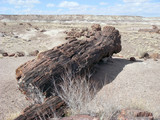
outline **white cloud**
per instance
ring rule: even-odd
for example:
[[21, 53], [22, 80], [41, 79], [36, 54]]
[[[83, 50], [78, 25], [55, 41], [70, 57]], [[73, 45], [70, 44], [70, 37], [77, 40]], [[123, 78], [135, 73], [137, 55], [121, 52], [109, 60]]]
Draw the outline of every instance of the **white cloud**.
[[109, 3], [103, 2], [98, 3], [101, 5], [107, 5]]
[[[83, 14], [102, 15], [123, 15], [142, 16], [160, 16], [160, 2], [153, 2], [150, 0], [124, 0], [121, 3], [112, 5], [108, 4], [105, 2], [99, 2], [99, 4], [95, 5], [88, 5], [80, 4], [76, 2], [70, 1], [62, 1], [58, 6], [60, 8], [57, 8], [57, 6], [53, 4], [52, 3], [46, 4], [46, 7], [52, 7], [56, 6], [53, 11], [53, 9], [50, 9], [42, 10], [39, 8], [35, 8], [34, 5], [40, 3], [41, 0], [5, 0], [6, 3], [6, 1], [10, 4], [14, 6], [10, 8], [0, 8], [0, 13], [6, 14], [4, 13], [15, 14]], [[100, 0], [103, 1], [105, 0]]]
[[3, 14], [10, 9], [6, 7], [0, 7], [0, 13]]
[[99, 11], [97, 7], [98, 6], [84, 5], [80, 5], [77, 7], [72, 7], [65, 9], [61, 9], [63, 10], [59, 11], [59, 14], [91, 14], [95, 15], [99, 13]]
[[130, 3], [128, 2], [133, 3], [137, 3], [148, 2], [150, 0], [123, 0], [123, 2]]
[[28, 11], [28, 14], [31, 10], [31, 13], [33, 9], [34, 11], [34, 8], [35, 4], [39, 4], [40, 2], [40, 0], [7, 0], [4, 2], [8, 2], [6, 3], [13, 5], [12, 9], [15, 9], [11, 11], [15, 13], [19, 12], [17, 13], [22, 12], [27, 13]]
[[[160, 12], [160, 2], [158, 3], [144, 2], [142, 3], [131, 3], [117, 4], [113, 6], [110, 6], [106, 8], [102, 8], [98, 11], [103, 11], [103, 14], [112, 15], [125, 15], [140, 16], [159, 16]], [[143, 2], [141, 0], [139, 1]]]
[[[7, 3], [13, 6], [6, 11], [4, 12], [6, 13], [9, 12], [7, 13], [16, 14], [27, 14], [28, 12], [28, 14], [33, 12], [35, 10], [34, 6], [35, 4], [39, 4], [40, 2], [40, 0], [8, 0], [4, 1], [4, 3]], [[10, 12], [11, 11], [13, 12]]]
[[36, 4], [41, 2], [38, 0], [8, 0], [6, 1], [10, 4], [17, 5], [23, 5], [28, 4], [26, 5], [31, 4]]
[[47, 7], [54, 7], [55, 5], [51, 3], [50, 3], [45, 6]]
[[78, 7], [80, 5], [76, 2], [74, 2], [64, 1], [60, 3], [59, 6], [60, 7], [68, 8], [73, 7]]

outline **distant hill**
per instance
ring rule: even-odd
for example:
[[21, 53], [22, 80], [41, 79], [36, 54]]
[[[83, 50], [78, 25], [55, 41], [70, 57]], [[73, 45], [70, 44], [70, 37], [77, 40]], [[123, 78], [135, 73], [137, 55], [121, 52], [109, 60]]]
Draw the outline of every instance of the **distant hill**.
[[0, 21], [11, 21], [28, 22], [79, 22], [87, 22], [104, 23], [121, 24], [126, 24], [128, 23], [133, 24], [137, 23], [136, 24], [140, 23], [141, 24], [151, 24], [160, 25], [160, 17], [150, 17], [132, 16], [116, 16], [98, 15], [0, 15]]

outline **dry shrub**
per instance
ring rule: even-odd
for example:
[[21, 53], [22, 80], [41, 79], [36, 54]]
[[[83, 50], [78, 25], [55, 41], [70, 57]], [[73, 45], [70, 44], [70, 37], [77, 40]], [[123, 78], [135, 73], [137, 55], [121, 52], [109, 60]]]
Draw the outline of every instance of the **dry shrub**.
[[143, 58], [148, 57], [148, 50], [144, 47], [140, 48], [136, 48], [135, 52], [137, 53], [135, 53], [139, 58]]
[[[104, 104], [103, 105], [105, 106], [101, 106], [102, 108], [103, 109], [99, 108], [99, 106], [102, 102], [102, 101], [98, 101], [95, 99], [94, 98], [96, 94], [98, 91], [98, 83], [91, 82], [91, 79], [90, 79], [92, 75], [90, 73], [86, 74], [85, 73], [85, 77], [77, 76], [79, 77], [74, 77], [71, 72], [68, 72], [68, 71], [61, 77], [62, 81], [60, 84], [57, 85], [54, 81], [55, 90], [56, 94], [66, 103], [68, 107], [68, 112], [67, 110], [66, 116], [74, 115], [79, 114], [87, 114], [89, 115], [98, 117], [101, 120], [111, 120], [111, 119], [117, 111], [117, 109], [113, 107], [113, 105], [109, 103], [106, 103], [106, 101], [103, 101]], [[99, 83], [103, 86], [105, 84], [103, 83]]]
[[96, 88], [91, 82], [90, 84], [90, 79], [91, 75], [85, 75], [85, 77], [81, 77], [79, 74], [78, 77], [74, 77], [71, 72], [68, 72], [68, 71], [61, 77], [62, 81], [59, 85], [56, 85], [54, 82], [55, 88], [55, 90], [59, 97], [67, 104], [70, 111], [69, 112], [70, 115], [81, 114], [89, 114], [88, 108], [88, 104], [93, 98], [96, 93]]

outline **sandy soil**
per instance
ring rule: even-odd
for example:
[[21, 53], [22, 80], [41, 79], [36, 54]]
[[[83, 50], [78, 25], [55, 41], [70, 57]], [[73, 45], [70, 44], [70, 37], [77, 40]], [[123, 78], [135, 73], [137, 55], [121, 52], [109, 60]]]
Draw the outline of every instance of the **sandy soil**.
[[[40, 25], [34, 24], [28, 25], [28, 23], [23, 23], [23, 25], [20, 25], [20, 23], [12, 22], [11, 23], [7, 23], [7, 25], [5, 26], [1, 23], [0, 22], [0, 27], [2, 27], [2, 30], [1, 28], [0, 33], [4, 34], [4, 37], [0, 36], [0, 50], [2, 50], [8, 52], [9, 54], [17, 52], [24, 52], [26, 56], [27, 55], [31, 52], [35, 50], [44, 51], [52, 48], [56, 46], [66, 42], [64, 39], [65, 35], [63, 32], [66, 29], [55, 28], [53, 29], [54, 26], [51, 27], [47, 25], [49, 24], [42, 25], [44, 24], [38, 24]], [[46, 30], [45, 32], [41, 32], [42, 30]]]
[[103, 83], [105, 83], [104, 87], [99, 91], [94, 100], [90, 103], [91, 111], [99, 113], [101, 111], [105, 111], [109, 113], [107, 114], [112, 114], [108, 112], [111, 112], [125, 108], [132, 108], [144, 110], [152, 112], [154, 115], [156, 117], [160, 115], [160, 105], [159, 107], [160, 101], [160, 61], [155, 61], [151, 60], [135, 62], [131, 62], [125, 59], [115, 58], [114, 57], [113, 62], [114, 63], [109, 63], [105, 64], [103, 63], [99, 64], [97, 72], [94, 76], [95, 77], [97, 81], [106, 81]]
[[[128, 60], [120, 58], [113, 58], [113, 63], [109, 62], [110, 63], [99, 63], [96, 68], [97, 73], [93, 77], [96, 81], [100, 81], [104, 82], [104, 87], [99, 91], [94, 100], [90, 103], [91, 108], [90, 108], [93, 112], [106, 111], [112, 111], [111, 109], [113, 108], [117, 110], [123, 108], [136, 108], [144, 110], [147, 110], [151, 112], [156, 116], [158, 116], [160, 112], [160, 86], [160, 61], [146, 60], [148, 61], [131, 62]], [[21, 94], [17, 87], [17, 83], [15, 77], [15, 69], [20, 65], [25, 62], [34, 58], [35, 57], [23, 57], [21, 58], [8, 58], [0, 59], [0, 67], [1, 65], [0, 74], [0, 97], [1, 95], [0, 102], [0, 119], [5, 120], [9, 117], [20, 114], [20, 112], [32, 102], [25, 99], [25, 95]]]
[[[100, 104], [93, 110], [98, 111], [105, 108], [106, 110], [114, 107], [117, 109], [127, 107], [138, 107], [142, 109], [148, 110], [152, 112], [157, 116], [160, 112], [160, 106], [159, 108], [160, 100], [160, 84], [159, 80], [160, 76], [160, 61], [155, 61], [151, 60], [135, 62], [133, 63], [126, 59], [131, 56], [138, 57], [141, 52], [160, 53], [160, 34], [140, 33], [139, 34], [138, 29], [143, 28], [151, 28], [151, 25], [147, 24], [136, 25], [114, 25], [120, 32], [122, 36], [122, 42], [123, 50], [118, 54], [124, 58], [114, 58], [113, 63], [106, 63], [108, 64], [101, 63], [98, 65], [97, 70], [98, 72], [95, 74], [94, 79], [100, 81], [105, 81], [105, 85], [99, 92], [96, 98], [96, 103]], [[90, 23], [84, 24], [71, 24], [64, 25], [66, 24], [40, 23], [31, 23], [31, 27], [29, 24], [25, 23], [21, 24], [17, 22], [7, 22], [7, 26], [2, 23], [4, 22], [0, 22], [0, 26], [1, 28], [0, 33], [3, 33], [5, 35], [0, 36], [0, 49], [9, 53], [17, 52], [18, 51], [25, 52], [26, 56], [31, 51], [37, 50], [42, 51], [47, 50], [66, 42], [68, 42], [64, 40], [65, 35], [63, 32], [64, 30], [69, 29], [73, 27], [83, 27], [90, 26]], [[25, 96], [21, 94], [17, 87], [15, 76], [15, 71], [18, 66], [31, 59], [34, 57], [10, 58], [4, 58], [0, 56], [0, 120], [6, 120], [7, 116], [11, 116], [16, 115], [31, 103], [25, 100]], [[93, 104], [95, 101], [91, 102], [92, 109], [95, 104]], [[46, 30], [45, 32], [41, 32], [41, 30]], [[38, 26], [39, 30], [36, 29]], [[102, 25], [107, 25], [103, 23]]]
[[25, 62], [27, 62], [29, 60], [33, 59], [33, 57], [24, 57], [20, 58], [8, 58], [0, 59], [0, 93], [0, 120], [5, 120], [10, 117], [12, 117], [15, 113], [15, 115], [20, 113], [23, 109], [29, 105], [30, 105], [30, 102], [25, 99], [25, 95], [21, 94], [22, 93], [19, 91], [17, 86], [17, 82], [15, 78], [15, 72], [16, 68]]

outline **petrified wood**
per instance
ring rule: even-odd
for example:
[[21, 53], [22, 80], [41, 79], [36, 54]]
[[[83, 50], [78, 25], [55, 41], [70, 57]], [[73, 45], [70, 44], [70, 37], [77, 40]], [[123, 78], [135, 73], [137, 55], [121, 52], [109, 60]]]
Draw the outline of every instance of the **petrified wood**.
[[68, 68], [71, 72], [72, 76], [76, 77], [76, 75], [83, 75], [86, 70], [90, 69], [103, 58], [112, 56], [113, 54], [121, 51], [121, 37], [118, 30], [113, 27], [109, 26], [105, 26], [101, 32], [100, 25], [93, 25], [92, 28], [94, 30], [88, 32], [86, 39], [79, 40], [75, 37], [71, 37], [68, 42], [52, 49], [41, 53], [37, 57], [37, 58], [27, 62], [19, 67], [16, 71], [16, 78], [18, 82], [18, 86], [22, 93], [26, 94], [28, 99], [32, 99], [35, 103], [34, 105], [26, 109], [23, 114], [19, 116], [16, 120], [31, 120], [47, 118], [47, 114], [50, 118], [54, 113], [58, 113], [55, 115], [61, 116], [64, 114], [64, 110], [66, 107], [65, 103], [61, 99], [55, 95], [53, 95], [54, 91], [54, 87], [57, 83], [61, 82], [61, 77], [66, 71]]
[[157, 26], [153, 25], [152, 28], [153, 29], [139, 29], [138, 32], [143, 32], [156, 33], [160, 34], [160, 30]]
[[46, 98], [52, 96], [53, 88], [54, 90], [53, 79], [56, 83], [60, 82], [60, 78], [61, 74], [65, 72], [65, 68], [68, 68], [73, 72], [71, 73], [75, 75], [81, 73], [87, 69], [91, 69], [94, 64], [99, 62], [102, 58], [111, 56], [114, 54], [112, 53], [117, 53], [121, 51], [121, 43], [120, 39], [121, 37], [118, 30], [117, 30], [113, 27], [109, 26], [105, 26], [102, 31], [92, 31], [95, 33], [93, 37], [86, 39], [88, 40], [78, 40], [75, 38], [71, 39], [65, 44], [63, 44], [50, 50], [40, 53], [37, 57], [37, 58], [27, 62], [19, 67], [16, 71], [16, 78], [18, 82], [19, 89], [29, 98], [35, 100], [35, 99], [39, 99], [39, 94], [37, 94], [37, 92], [41, 94], [41, 95], [45, 95]]
[[63, 116], [64, 114], [64, 110], [65, 112], [66, 105], [59, 97], [55, 96], [53, 97], [51, 97], [46, 100], [43, 104], [37, 104], [30, 106], [24, 110], [24, 113], [17, 117], [15, 120], [46, 120], [50, 118], [55, 117], [54, 114], [58, 116]]

